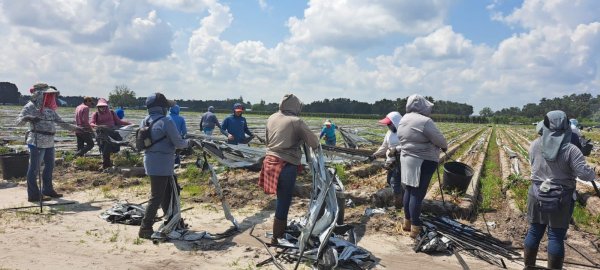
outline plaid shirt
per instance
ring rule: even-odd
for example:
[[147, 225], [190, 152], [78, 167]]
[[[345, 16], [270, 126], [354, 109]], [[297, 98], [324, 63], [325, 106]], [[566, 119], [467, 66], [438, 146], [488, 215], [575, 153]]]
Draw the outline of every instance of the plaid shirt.
[[263, 188], [264, 192], [267, 194], [275, 194], [277, 191], [278, 179], [281, 172], [286, 163], [284, 160], [279, 158], [272, 155], [266, 155], [266, 156], [263, 162], [262, 167], [259, 178], [258, 185]]

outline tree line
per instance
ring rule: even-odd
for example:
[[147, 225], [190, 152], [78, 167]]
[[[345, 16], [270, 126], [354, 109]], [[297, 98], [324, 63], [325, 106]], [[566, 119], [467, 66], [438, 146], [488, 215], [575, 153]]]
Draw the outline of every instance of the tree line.
[[582, 94], [575, 94], [567, 95], [550, 99], [543, 98], [537, 103], [531, 103], [525, 104], [522, 108], [514, 107], [504, 108], [495, 112], [488, 107], [483, 108], [479, 113], [482, 117], [488, 118], [490, 122], [501, 123], [517, 122], [522, 123], [536, 122], [541, 120], [547, 112], [554, 110], [561, 110], [565, 112], [569, 118], [577, 118], [580, 123], [592, 124], [593, 122], [600, 123], [600, 95], [593, 96], [587, 92]]

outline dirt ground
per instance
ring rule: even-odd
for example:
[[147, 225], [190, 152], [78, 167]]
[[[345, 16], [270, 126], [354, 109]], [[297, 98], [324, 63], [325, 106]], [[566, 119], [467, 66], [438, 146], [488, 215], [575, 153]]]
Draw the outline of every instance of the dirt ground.
[[[122, 188], [108, 191], [100, 187], [92, 187], [67, 190], [65, 198], [48, 203], [74, 201], [73, 205], [45, 207], [44, 214], [38, 214], [39, 207], [23, 211], [0, 211], [0, 269], [31, 269], [43, 267], [49, 269], [162, 269], [166, 267], [173, 269], [256, 269], [255, 264], [269, 257], [261, 244], [249, 234], [250, 228], [256, 224], [254, 234], [264, 238], [266, 232], [271, 230], [273, 214], [273, 198], [263, 204], [254, 204], [249, 199], [246, 204], [236, 203], [233, 197], [228, 197], [233, 207], [233, 214], [241, 224], [242, 232], [233, 237], [218, 241], [202, 240], [201, 244], [195, 245], [183, 242], [172, 242], [155, 245], [149, 241], [136, 238], [138, 227], [109, 223], [99, 218], [101, 212], [111, 207], [116, 199], [140, 202], [145, 200], [149, 189], [143, 178], [139, 184], [127, 185]], [[349, 209], [348, 214], [350, 220], [363, 222], [364, 229], [358, 244], [372, 253], [378, 262], [374, 269], [415, 269], [426, 265], [428, 269], [462, 269], [454, 257], [445, 255], [433, 256], [412, 252], [412, 241], [406, 236], [395, 233], [395, 225], [386, 214], [367, 218], [361, 214], [365, 207], [357, 205], [356, 209]], [[222, 210], [218, 204], [187, 201], [184, 207], [195, 207], [182, 215], [193, 230], [217, 233], [229, 228], [230, 224], [223, 216]], [[0, 187], [0, 208], [34, 205], [26, 201], [26, 189], [22, 181], [16, 185], [4, 182]], [[464, 256], [471, 269], [495, 269], [491, 265], [471, 257]], [[296, 198], [290, 217], [302, 215], [306, 210], [306, 200]], [[85, 183], [92, 178], [102, 179], [114, 177], [108, 174], [86, 172]], [[259, 269], [276, 269], [271, 264]], [[519, 264], [513, 264], [511, 269], [520, 269]], [[300, 269], [310, 269], [305, 264]], [[293, 265], [285, 265], [291, 270]]]

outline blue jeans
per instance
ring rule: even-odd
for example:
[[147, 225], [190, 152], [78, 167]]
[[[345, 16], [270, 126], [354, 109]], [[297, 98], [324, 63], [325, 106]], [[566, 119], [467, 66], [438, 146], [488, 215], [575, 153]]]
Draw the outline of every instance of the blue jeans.
[[437, 167], [438, 163], [433, 161], [424, 160], [421, 166], [421, 173], [418, 187], [405, 186], [405, 190], [403, 198], [404, 212], [405, 218], [411, 221], [411, 224], [417, 226], [421, 226], [422, 224], [420, 217], [422, 206], [422, 202], [426, 194], [431, 178]]
[[538, 250], [540, 241], [541, 241], [547, 228], [548, 236], [548, 247], [547, 249], [548, 255], [560, 257], [564, 257], [564, 239], [566, 235], [568, 228], [554, 228], [550, 227], [545, 224], [531, 223], [524, 241], [525, 248]]
[[335, 138], [331, 140], [327, 139], [325, 140], [325, 144], [329, 146], [335, 146], [336, 144], [336, 140]]
[[204, 134], [208, 136], [212, 136], [214, 128], [203, 128], [202, 130]]
[[387, 182], [393, 189], [394, 194], [402, 194], [404, 189], [401, 183], [401, 177], [400, 172], [397, 167], [393, 169], [389, 170], [387, 176]]
[[277, 197], [276, 204], [275, 217], [280, 220], [287, 220], [288, 214], [292, 199], [296, 181], [297, 175], [297, 165], [286, 163], [281, 172], [278, 179], [277, 190]]
[[35, 199], [40, 196], [40, 191], [37, 182], [38, 170], [41, 165], [41, 161], [43, 161], [44, 167], [42, 174], [42, 194], [51, 194], [55, 192], [52, 183], [52, 175], [54, 167], [55, 153], [55, 148], [38, 148], [32, 145], [28, 145], [30, 154], [29, 163], [27, 174], [27, 186], [28, 198]]

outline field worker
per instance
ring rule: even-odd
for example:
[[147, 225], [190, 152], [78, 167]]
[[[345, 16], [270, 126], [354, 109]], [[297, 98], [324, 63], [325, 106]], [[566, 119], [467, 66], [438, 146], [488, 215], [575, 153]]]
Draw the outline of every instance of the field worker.
[[93, 135], [93, 131], [90, 125], [89, 114], [89, 108], [93, 106], [93, 101], [91, 97], [84, 97], [83, 103], [76, 107], [75, 113], [75, 117], [76, 125], [82, 129], [75, 132], [76, 136], [77, 144], [77, 149], [76, 156], [83, 156], [94, 147]]
[[266, 154], [259, 177], [259, 184], [267, 194], [276, 194], [277, 198], [276, 202], [275, 217], [273, 224], [273, 235], [272, 242], [277, 244], [277, 239], [283, 237], [287, 223], [288, 212], [290, 207], [294, 190], [298, 169], [301, 164], [302, 152], [300, 147], [304, 142], [310, 147], [314, 149], [319, 146], [319, 141], [317, 137], [303, 120], [298, 117], [302, 107], [300, 100], [294, 94], [286, 94], [283, 98], [279, 106], [279, 111], [273, 114], [268, 118], [266, 126]]
[[570, 127], [572, 131], [572, 133], [577, 134], [577, 136], [581, 137], [581, 132], [579, 128], [579, 124], [577, 119], [571, 118], [570, 120], [569, 118]]
[[171, 196], [173, 188], [171, 179], [174, 174], [175, 150], [186, 148], [194, 142], [183, 139], [174, 122], [165, 116], [170, 108], [174, 106], [175, 102], [166, 98], [162, 93], [156, 93], [146, 98], [146, 105], [148, 114], [139, 126], [153, 123], [150, 135], [154, 144], [145, 150], [144, 161], [145, 172], [150, 178], [150, 186], [151, 192], [149, 202], [138, 234], [139, 238], [150, 239], [153, 232], [153, 225], [159, 205], [166, 214], [170, 205]]
[[334, 124], [328, 119], [324, 122], [319, 138], [319, 140], [325, 137], [325, 144], [331, 146], [335, 146], [336, 144], [336, 136], [335, 131], [338, 127]]
[[[59, 93], [55, 88], [44, 83], [37, 83], [30, 89], [31, 99], [23, 108], [18, 117], [16, 124], [21, 125], [26, 122], [29, 122], [29, 130], [27, 134], [26, 142], [30, 153], [27, 174], [27, 190], [29, 202], [37, 202], [43, 200], [49, 200], [43, 196], [57, 198], [64, 196], [58, 193], [54, 190], [52, 181], [55, 157], [54, 139], [56, 130], [55, 123], [68, 130], [80, 131], [79, 127], [64, 122], [56, 112], [57, 107], [56, 100]], [[41, 193], [36, 181], [42, 162], [45, 166], [42, 175], [42, 188]]]
[[[228, 137], [227, 143], [232, 144], [247, 144], [254, 136], [248, 128], [246, 119], [242, 115], [244, 109], [242, 103], [235, 103], [233, 107], [233, 114], [224, 119], [222, 124], [222, 128], [224, 135]], [[248, 139], [246, 136], [246, 134], [250, 136]]]
[[116, 114], [119, 119], [124, 119], [125, 117], [125, 112], [123, 107], [119, 106], [115, 111]]
[[386, 117], [378, 121], [378, 123], [388, 126], [388, 130], [381, 145], [373, 154], [370, 160], [373, 160], [380, 156], [386, 156], [385, 168], [388, 170], [387, 179], [388, 184], [393, 188], [394, 196], [394, 204], [397, 210], [401, 209], [403, 205], [403, 198], [404, 190], [401, 184], [400, 171], [400, 167], [396, 158], [396, 148], [399, 144], [399, 140], [397, 134], [397, 128], [402, 118], [401, 113], [394, 111], [387, 114]]
[[212, 136], [215, 126], [219, 127], [220, 131], [222, 129], [220, 124], [214, 112], [214, 108], [213, 106], [209, 106], [207, 112], [204, 113], [201, 118], [200, 124], [200, 128], [205, 135]]
[[112, 167], [111, 154], [116, 153], [120, 151], [120, 146], [110, 141], [110, 138], [120, 142], [122, 138], [119, 133], [115, 130], [120, 126], [130, 125], [130, 123], [119, 119], [115, 112], [109, 109], [108, 101], [101, 97], [96, 104], [97, 110], [92, 116], [90, 125], [96, 129], [97, 137], [97, 141], [101, 154], [102, 152], [103, 166], [103, 170]]
[[438, 166], [440, 150], [446, 151], [447, 147], [447, 141], [430, 117], [433, 104], [422, 96], [417, 94], [414, 94], [408, 97], [406, 107], [406, 113], [400, 121], [397, 131], [399, 141], [401, 168], [401, 178], [402, 182], [405, 186], [405, 191], [403, 199], [404, 212], [405, 218], [402, 226], [404, 231], [410, 231], [410, 237], [415, 238], [421, 231], [422, 222], [420, 218], [422, 203], [426, 193], [432, 176]]
[[[176, 105], [175, 105], [170, 108], [170, 113], [168, 117], [167, 118], [171, 120], [175, 125], [181, 137], [185, 139], [187, 134], [186, 122], [184, 117], [180, 116], [180, 106]], [[175, 164], [179, 165], [180, 163], [180, 155], [176, 153]]]
[[576, 185], [576, 178], [586, 181], [593, 181], [595, 176], [594, 170], [587, 164], [580, 150], [574, 145], [570, 143], [572, 131], [565, 113], [561, 111], [552, 111], [547, 113], [543, 120], [541, 136], [532, 142], [529, 151], [529, 156], [531, 167], [531, 179], [532, 183], [529, 188], [527, 203], [527, 220], [530, 224], [524, 243], [524, 260], [526, 268], [535, 266], [539, 243], [547, 230], [548, 236], [547, 254], [548, 258], [547, 268], [552, 269], [562, 269], [564, 257], [564, 241], [575, 204], [573, 197]]

